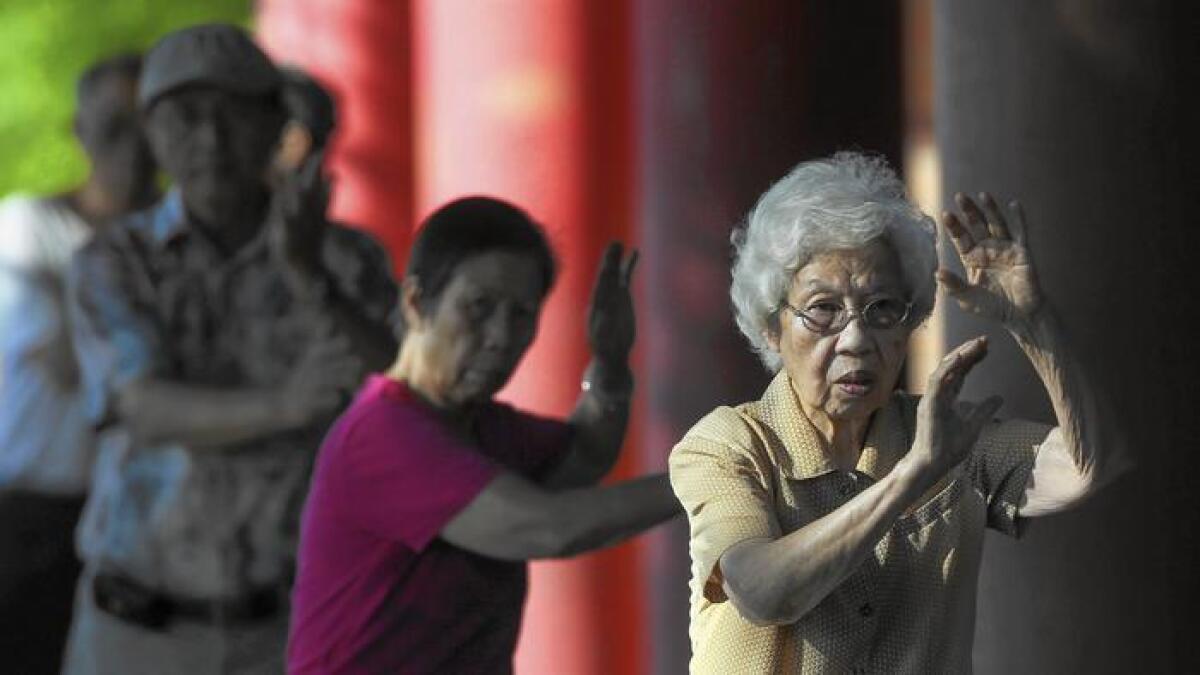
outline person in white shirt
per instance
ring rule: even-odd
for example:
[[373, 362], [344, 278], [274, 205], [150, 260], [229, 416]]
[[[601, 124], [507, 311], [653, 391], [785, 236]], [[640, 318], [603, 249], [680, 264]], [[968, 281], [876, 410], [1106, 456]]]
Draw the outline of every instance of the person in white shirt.
[[126, 54], [96, 62], [78, 79], [75, 133], [91, 165], [86, 182], [65, 193], [46, 197], [12, 195], [0, 202], [0, 650], [11, 673], [58, 672], [79, 566], [74, 551], [74, 530], [90, 479], [93, 433], [84, 416], [77, 384], [79, 368], [72, 348], [63, 276], [74, 252], [112, 218], [149, 206], [157, 196], [154, 164], [142, 133], [136, 105], [136, 88], [141, 65], [140, 55]]

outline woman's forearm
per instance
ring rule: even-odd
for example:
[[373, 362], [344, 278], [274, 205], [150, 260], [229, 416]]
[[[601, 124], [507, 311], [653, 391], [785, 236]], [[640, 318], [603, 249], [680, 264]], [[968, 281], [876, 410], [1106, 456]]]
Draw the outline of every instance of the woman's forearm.
[[671, 489], [666, 474], [657, 474], [608, 486], [578, 489], [558, 493], [554, 498], [557, 504], [550, 506], [560, 522], [559, 528], [564, 534], [558, 552], [558, 556], [571, 556], [616, 544], [674, 516], [682, 514], [682, 510]]
[[569, 421], [574, 430], [572, 442], [565, 459], [541, 484], [550, 489], [563, 489], [594, 485], [610, 471], [618, 459], [628, 424], [633, 377], [627, 363], [606, 364], [594, 359], [585, 372], [584, 380], [587, 384], [580, 396]]
[[835, 588], [853, 573], [872, 552], [876, 544], [904, 511], [932, 484], [903, 460], [892, 472], [831, 513], [777, 540], [754, 540], [733, 546], [720, 559], [725, 593], [745, 618], [758, 625], [781, 625], [795, 622], [818, 604]]
[[1046, 389], [1054, 411], [1063, 445], [1070, 457], [1080, 480], [1091, 489], [1111, 479], [1126, 467], [1123, 443], [1119, 442], [1121, 430], [1113, 423], [1113, 415], [1102, 415], [1098, 394], [1069, 348], [1060, 325], [1050, 308], [1044, 306], [1032, 320], [1007, 327], [1030, 361]]

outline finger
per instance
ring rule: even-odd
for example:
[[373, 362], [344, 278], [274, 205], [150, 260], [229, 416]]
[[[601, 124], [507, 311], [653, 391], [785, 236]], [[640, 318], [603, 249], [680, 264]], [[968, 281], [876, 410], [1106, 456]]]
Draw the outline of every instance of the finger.
[[607, 280], [616, 281], [620, 271], [623, 248], [620, 243], [615, 241], [607, 244], [602, 256], [601, 269], [599, 275]]
[[980, 207], [967, 195], [961, 192], [955, 194], [955, 201], [964, 217], [962, 222], [970, 233], [974, 241], [978, 243], [989, 237], [986, 219]]
[[1014, 241], [1025, 246], [1027, 231], [1025, 213], [1022, 205], [1018, 200], [1014, 200], [1009, 203], [1008, 208], [1011, 214], [1010, 230], [1011, 229]]
[[621, 245], [617, 242], [609, 242], [601, 256], [601, 263], [594, 282], [591, 301], [594, 309], [596, 304], [606, 301], [612, 294], [611, 289], [619, 283], [622, 249]]
[[981, 204], [986, 220], [989, 232], [992, 237], [997, 239], [1008, 240], [1011, 238], [1004, 214], [1002, 213], [992, 195], [986, 192], [979, 193], [979, 203]]
[[965, 294], [971, 290], [971, 286], [957, 274], [945, 268], [939, 268], [935, 274], [936, 280], [953, 296], [957, 297]]
[[641, 253], [636, 249], [631, 249], [630, 253], [622, 262], [620, 277], [621, 285], [627, 288], [630, 286], [633, 272], [637, 265]]
[[952, 401], [961, 385], [967, 372], [987, 354], [987, 336], [981, 336], [964, 343], [948, 353], [940, 362], [928, 379], [927, 386], [927, 394], [939, 401]]
[[962, 223], [958, 216], [949, 211], [944, 211], [941, 220], [942, 229], [946, 232], [953, 243], [956, 250], [961, 258], [967, 255], [975, 246], [975, 242], [970, 233]]
[[950, 270], [939, 268], [936, 273], [936, 278], [963, 311], [976, 312], [981, 300], [980, 295], [987, 293], [972, 285]]

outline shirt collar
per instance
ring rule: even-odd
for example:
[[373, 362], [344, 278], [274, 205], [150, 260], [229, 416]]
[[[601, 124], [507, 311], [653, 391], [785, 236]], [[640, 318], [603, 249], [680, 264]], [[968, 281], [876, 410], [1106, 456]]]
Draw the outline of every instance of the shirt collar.
[[[776, 436], [782, 447], [776, 459], [780, 471], [789, 478], [799, 480], [814, 478], [837, 470], [832, 457], [826, 450], [815, 429], [802, 410], [786, 371], [781, 370], [772, 381], [761, 399], [757, 402], [758, 414], [768, 431]], [[906, 397], [898, 392], [873, 417], [856, 470], [869, 476], [876, 481], [888, 474], [908, 449], [909, 442]]]
[[[175, 242], [188, 237], [197, 235], [206, 242], [211, 249], [216, 250], [217, 246], [201, 229], [193, 226], [190, 222], [185, 209], [180, 191], [176, 188], [171, 188], [152, 215], [152, 229], [154, 242], [160, 249], [165, 248]], [[231, 262], [235, 264], [244, 263], [258, 257], [268, 246], [267, 228], [264, 226], [253, 238], [230, 256]]]
[[152, 216], [152, 229], [154, 242], [161, 247], [165, 247], [175, 240], [187, 233], [189, 229], [180, 191], [176, 188], [172, 188], [166, 194]]

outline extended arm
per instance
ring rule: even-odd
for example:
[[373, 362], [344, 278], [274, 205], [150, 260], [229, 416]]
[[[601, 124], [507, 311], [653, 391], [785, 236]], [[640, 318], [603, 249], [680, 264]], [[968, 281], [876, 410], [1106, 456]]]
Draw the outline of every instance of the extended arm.
[[1049, 514], [1069, 508], [1113, 479], [1129, 467], [1115, 416], [1102, 414], [1096, 390], [1088, 381], [1085, 372], [1074, 358], [1052, 313], [1046, 308], [1029, 323], [1014, 326], [1009, 329], [1030, 360], [1044, 385], [1051, 401], [1058, 425], [1042, 444], [1035, 459], [1032, 473], [1018, 510], [1021, 516], [1032, 517]]
[[1019, 203], [1011, 202], [1008, 215], [1004, 214], [991, 196], [983, 192], [977, 202], [961, 194], [955, 196], [962, 215], [945, 213], [942, 221], [967, 271], [967, 280], [941, 269], [938, 277], [964, 310], [1000, 321], [1009, 330], [1032, 363], [1049, 395], [1058, 423], [1038, 451], [1019, 512], [1024, 517], [1044, 515], [1070, 507], [1130, 467], [1115, 417], [1101, 414], [1096, 391], [1072, 353], [1048, 304], [1044, 301], [1026, 239], [1026, 221]]
[[512, 560], [567, 557], [618, 543], [679, 513], [679, 507], [663, 474], [619, 483], [614, 486], [548, 491], [512, 473], [505, 472], [494, 478], [473, 501], [453, 518], [441, 531], [442, 538], [458, 547], [490, 557]]

